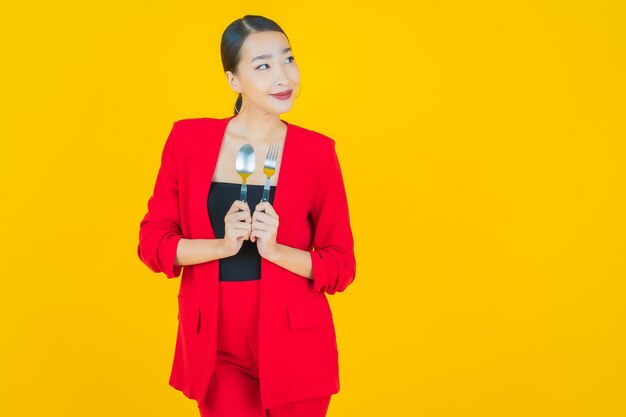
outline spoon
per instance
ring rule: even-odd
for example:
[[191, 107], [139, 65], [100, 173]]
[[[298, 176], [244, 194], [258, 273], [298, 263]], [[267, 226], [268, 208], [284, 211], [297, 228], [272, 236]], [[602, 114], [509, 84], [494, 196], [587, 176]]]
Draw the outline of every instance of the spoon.
[[238, 173], [242, 178], [242, 182], [240, 198], [244, 203], [247, 203], [247, 179], [254, 171], [256, 162], [255, 153], [253, 148], [250, 144], [245, 144], [240, 147], [236, 159], [235, 166]]

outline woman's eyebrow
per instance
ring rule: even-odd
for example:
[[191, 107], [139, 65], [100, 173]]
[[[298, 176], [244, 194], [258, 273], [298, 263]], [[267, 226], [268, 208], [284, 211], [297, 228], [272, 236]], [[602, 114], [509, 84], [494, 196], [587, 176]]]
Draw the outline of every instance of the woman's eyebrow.
[[[270, 54], [265, 54], [263, 55], [262, 55], [255, 57], [250, 61], [251, 63], [255, 61], [256, 60], [273, 58], [271, 57], [274, 55]], [[292, 48], [291, 47], [287, 47], [282, 50], [283, 55], [284, 54], [292, 50]]]

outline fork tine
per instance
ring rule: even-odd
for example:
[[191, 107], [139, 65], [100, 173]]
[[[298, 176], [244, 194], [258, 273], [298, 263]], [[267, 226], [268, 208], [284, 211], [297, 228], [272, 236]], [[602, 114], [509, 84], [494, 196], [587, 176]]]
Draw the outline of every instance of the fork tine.
[[266, 163], [270, 162], [272, 159], [273, 145], [270, 145], [266, 155]]
[[278, 153], [280, 147], [279, 145], [275, 145], [271, 144], [267, 152], [264, 164], [264, 168], [272, 169], [276, 169]]
[[268, 163], [271, 159], [270, 152], [271, 154], [271, 144], [269, 149], [268, 150], [265, 157], [264, 164], [266, 167], [268, 164]]

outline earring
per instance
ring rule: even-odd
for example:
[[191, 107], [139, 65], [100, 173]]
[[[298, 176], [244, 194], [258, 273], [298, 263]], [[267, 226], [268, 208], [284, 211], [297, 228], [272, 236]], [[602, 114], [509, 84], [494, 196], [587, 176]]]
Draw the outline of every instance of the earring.
[[[242, 108], [242, 110], [240, 111], [237, 110], [236, 105], [237, 100], [239, 96], [239, 92], [235, 97], [234, 104], [234, 109], [237, 114], [239, 114], [246, 108]], [[243, 99], [242, 101], [242, 107], [243, 105]]]
[[298, 98], [301, 92], [301, 83], [299, 83], [299, 91], [295, 98]]

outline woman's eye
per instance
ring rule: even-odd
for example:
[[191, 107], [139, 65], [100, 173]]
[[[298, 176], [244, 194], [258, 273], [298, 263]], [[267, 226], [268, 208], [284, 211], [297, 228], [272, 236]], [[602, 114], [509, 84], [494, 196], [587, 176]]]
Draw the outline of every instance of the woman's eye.
[[[257, 69], [261, 69], [262, 66], [266, 66], [269, 64], [262, 64], [255, 68]], [[294, 56], [290, 56], [287, 59], [291, 60], [292, 63], [294, 59], [295, 60]]]

